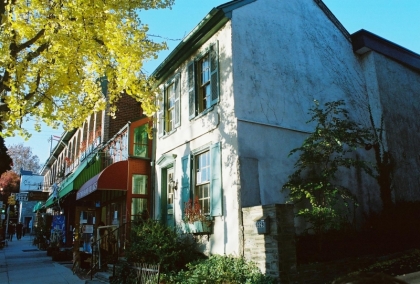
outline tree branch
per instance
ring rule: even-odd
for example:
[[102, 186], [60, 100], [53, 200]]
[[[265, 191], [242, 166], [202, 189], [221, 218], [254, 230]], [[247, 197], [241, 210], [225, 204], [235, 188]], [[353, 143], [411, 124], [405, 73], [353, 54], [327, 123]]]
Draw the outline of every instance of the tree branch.
[[48, 48], [49, 44], [50, 43], [45, 43], [41, 45], [33, 52], [28, 53], [28, 54], [25, 59], [25, 60], [29, 62], [36, 58], [36, 57], [40, 56], [41, 53]]
[[17, 52], [19, 52], [24, 49], [31, 46], [33, 44], [44, 35], [45, 31], [45, 29], [43, 29], [39, 31], [33, 38], [29, 40], [24, 43], [23, 43], [18, 46], [17, 47]]

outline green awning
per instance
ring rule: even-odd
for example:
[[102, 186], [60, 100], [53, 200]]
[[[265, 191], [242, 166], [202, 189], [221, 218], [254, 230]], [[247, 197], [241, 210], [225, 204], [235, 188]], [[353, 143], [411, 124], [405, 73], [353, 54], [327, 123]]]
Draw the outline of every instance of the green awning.
[[39, 210], [43, 209], [44, 202], [40, 201], [36, 203], [33, 209], [33, 211], [34, 213], [38, 211]]
[[63, 197], [69, 193], [74, 189], [74, 181], [86, 167], [91, 160], [92, 159], [86, 158], [77, 168], [72, 174], [68, 176], [60, 186], [60, 188], [58, 194], [59, 198]]
[[[101, 171], [101, 159], [97, 159], [95, 154], [93, 157], [89, 157], [84, 160], [71, 175], [68, 176], [60, 185], [58, 192], [58, 198], [61, 199], [69, 193], [74, 190], [78, 190], [84, 182], [88, 180], [95, 175]], [[52, 207], [56, 200], [54, 200], [53, 195], [50, 195], [44, 206], [46, 208]]]
[[50, 195], [46, 202], [45, 203], [44, 207], [47, 208], [53, 205], [54, 201], [53, 195]]

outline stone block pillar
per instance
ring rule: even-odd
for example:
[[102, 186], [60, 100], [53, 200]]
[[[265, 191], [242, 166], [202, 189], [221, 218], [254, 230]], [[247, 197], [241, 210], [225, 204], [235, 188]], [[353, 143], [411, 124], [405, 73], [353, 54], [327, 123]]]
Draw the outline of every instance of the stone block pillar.
[[[271, 205], [267, 205], [242, 208], [244, 229], [244, 257], [256, 263], [263, 273], [278, 279], [280, 283], [291, 283], [296, 273], [296, 257], [295, 234], [293, 205], [289, 204], [275, 204]], [[268, 231], [264, 234], [258, 233], [256, 225], [256, 221], [263, 217], [268, 217]]]

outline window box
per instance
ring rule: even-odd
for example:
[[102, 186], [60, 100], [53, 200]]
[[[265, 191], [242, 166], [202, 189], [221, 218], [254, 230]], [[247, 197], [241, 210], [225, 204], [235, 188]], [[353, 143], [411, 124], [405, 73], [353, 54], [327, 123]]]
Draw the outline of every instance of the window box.
[[188, 234], [199, 235], [208, 235], [213, 233], [213, 223], [212, 219], [207, 221], [196, 221], [193, 223], [184, 223], [183, 226], [183, 232]]
[[201, 210], [200, 204], [198, 198], [196, 198], [193, 203], [191, 199], [185, 203], [184, 214], [184, 230], [186, 233], [197, 234], [207, 234], [207, 235], [212, 233], [212, 229], [213, 221], [211, 216], [203, 214]]
[[189, 229], [189, 233], [198, 235], [203, 234], [211, 234], [212, 232], [213, 222], [210, 220], [206, 221], [195, 221], [195, 222], [191, 224], [190, 222], [188, 225]]

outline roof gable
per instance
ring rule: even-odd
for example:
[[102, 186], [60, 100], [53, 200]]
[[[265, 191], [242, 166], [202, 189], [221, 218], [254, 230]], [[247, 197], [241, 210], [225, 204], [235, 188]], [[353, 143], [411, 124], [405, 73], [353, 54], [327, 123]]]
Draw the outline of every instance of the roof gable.
[[359, 54], [363, 54], [369, 51], [373, 50], [379, 53], [397, 61], [420, 72], [420, 55], [415, 53], [392, 42], [378, 36], [363, 29], [351, 35], [352, 43], [354, 52]]
[[218, 7], [212, 9], [203, 19], [177, 46], [164, 60], [155, 70], [151, 75], [156, 78], [159, 83], [165, 78], [165, 74], [170, 74], [195, 51], [231, 19], [232, 15], [232, 11], [250, 3], [257, 1], [255, 0], [234, 0], [218, 6]]

